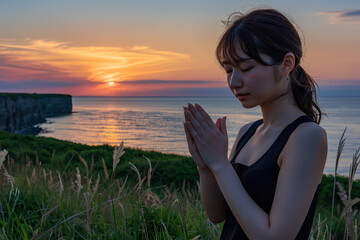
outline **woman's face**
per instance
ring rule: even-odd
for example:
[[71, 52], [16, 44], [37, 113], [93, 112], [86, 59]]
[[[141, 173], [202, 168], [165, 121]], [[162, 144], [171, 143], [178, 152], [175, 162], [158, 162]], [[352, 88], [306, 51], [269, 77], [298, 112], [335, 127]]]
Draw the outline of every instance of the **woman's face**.
[[[224, 62], [224, 67], [227, 73], [227, 82], [230, 89], [233, 93], [241, 102], [245, 108], [251, 108], [258, 105], [262, 105], [276, 98], [280, 95], [283, 94], [285, 89], [284, 82], [280, 77], [276, 70], [276, 66], [266, 66], [261, 64], [244, 53], [239, 45], [236, 50], [237, 55], [244, 59], [248, 59], [239, 63], [235, 66], [228, 62]], [[271, 63], [271, 59], [268, 55], [260, 54], [260, 56], [266, 63]]]

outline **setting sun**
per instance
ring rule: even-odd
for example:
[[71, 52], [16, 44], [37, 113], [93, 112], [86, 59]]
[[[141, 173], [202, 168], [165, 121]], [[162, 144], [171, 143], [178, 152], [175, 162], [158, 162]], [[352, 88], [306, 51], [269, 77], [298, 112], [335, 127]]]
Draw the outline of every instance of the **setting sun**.
[[113, 82], [109, 82], [109, 85], [113, 85], [115, 83]]

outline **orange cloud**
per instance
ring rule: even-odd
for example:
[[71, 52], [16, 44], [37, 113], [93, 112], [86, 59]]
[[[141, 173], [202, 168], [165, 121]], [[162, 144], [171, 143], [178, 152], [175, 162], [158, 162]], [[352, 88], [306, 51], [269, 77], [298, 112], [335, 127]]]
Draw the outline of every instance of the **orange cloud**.
[[114, 82], [120, 83], [121, 81], [130, 80], [145, 76], [149, 74], [181, 70], [180, 63], [191, 60], [189, 55], [175, 52], [154, 50], [147, 46], [136, 46], [130, 49], [126, 49], [117, 47], [106, 47], [96, 46], [80, 47], [70, 46], [71, 43], [41, 40], [18, 40], [0, 39], [0, 69], [2, 73], [2, 79], [13, 80], [38, 79], [45, 79], [50, 81], [54, 79], [66, 81], [66, 79], [85, 79], [89, 81], [100, 83]]

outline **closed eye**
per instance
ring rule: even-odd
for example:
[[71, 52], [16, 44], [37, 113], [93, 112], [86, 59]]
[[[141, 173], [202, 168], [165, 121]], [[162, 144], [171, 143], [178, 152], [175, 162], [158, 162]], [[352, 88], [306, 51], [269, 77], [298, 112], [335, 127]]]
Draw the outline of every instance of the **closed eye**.
[[253, 67], [251, 67], [249, 68], [241, 71], [246, 72], [247, 72], [251, 70]]
[[[251, 70], [251, 69], [255, 67], [250, 67], [250, 68], [242, 70], [241, 68], [242, 73], [243, 72], [247, 72]], [[227, 75], [228, 74], [232, 73], [232, 72], [231, 68], [230, 70], [226, 70]]]

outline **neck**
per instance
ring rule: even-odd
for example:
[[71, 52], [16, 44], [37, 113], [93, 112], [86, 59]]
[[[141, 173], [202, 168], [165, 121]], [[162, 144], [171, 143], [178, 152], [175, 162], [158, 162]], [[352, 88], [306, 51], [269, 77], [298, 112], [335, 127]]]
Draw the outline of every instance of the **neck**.
[[274, 100], [260, 105], [263, 117], [263, 124], [262, 128], [265, 130], [271, 128], [283, 126], [288, 124], [294, 120], [298, 117], [305, 114], [302, 111], [297, 105], [293, 96], [292, 91], [287, 91], [287, 93], [278, 97]]

